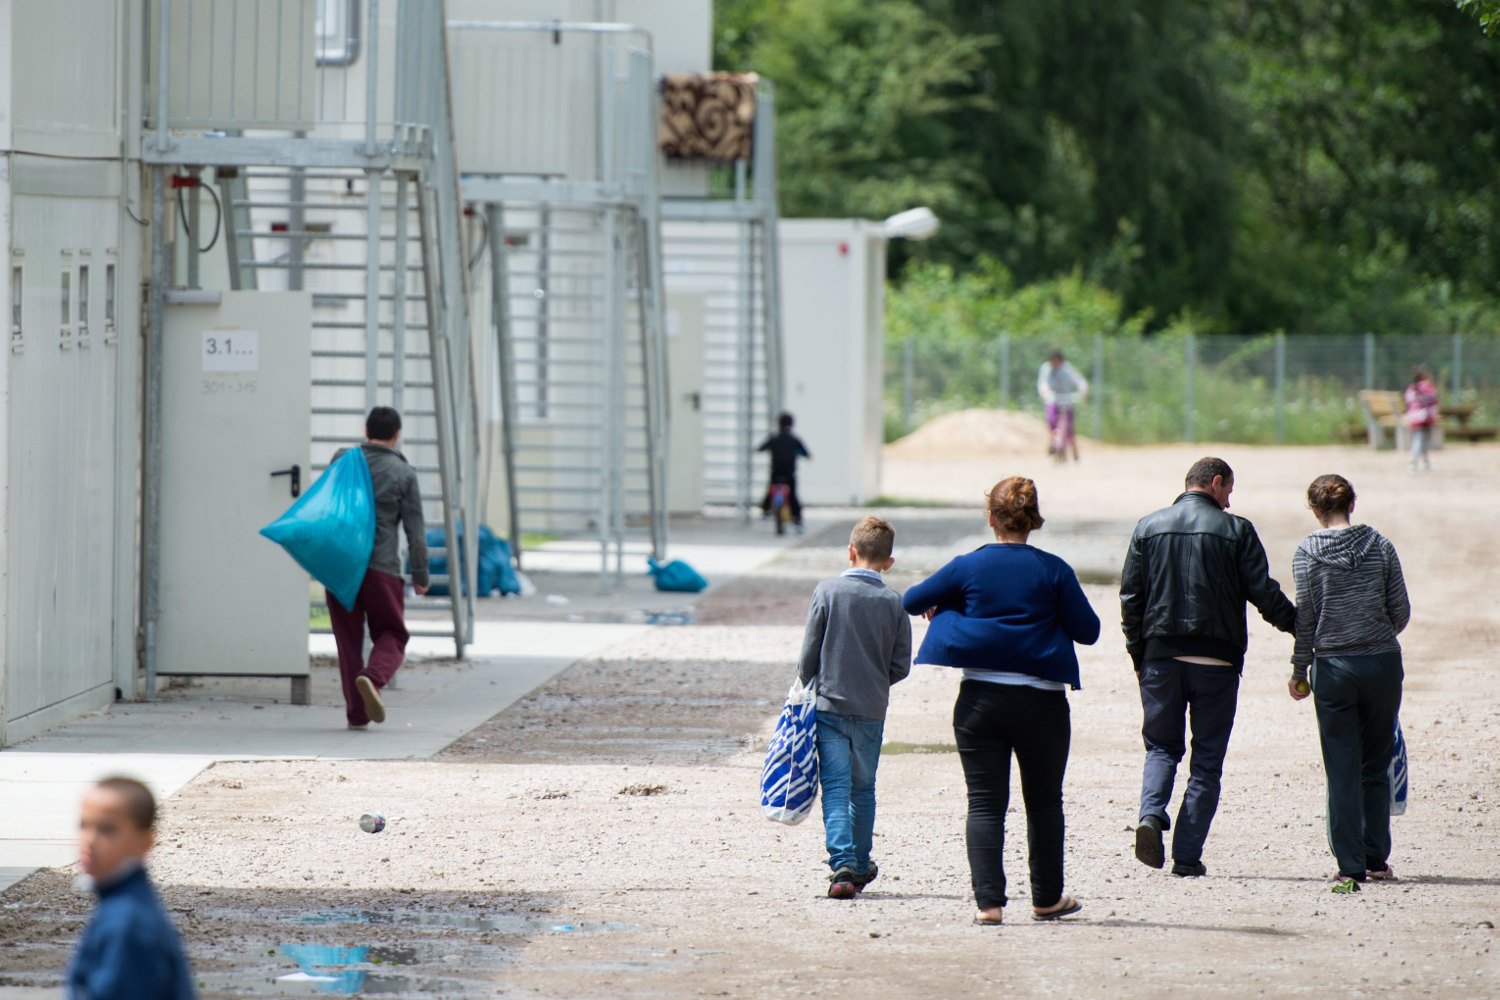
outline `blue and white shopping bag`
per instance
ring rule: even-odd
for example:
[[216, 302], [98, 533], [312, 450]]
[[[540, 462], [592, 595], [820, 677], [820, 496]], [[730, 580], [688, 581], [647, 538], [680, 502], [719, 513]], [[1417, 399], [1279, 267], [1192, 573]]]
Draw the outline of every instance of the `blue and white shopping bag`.
[[1406, 812], [1408, 799], [1408, 762], [1406, 745], [1398, 719], [1395, 726], [1393, 750], [1389, 768], [1391, 796], [1390, 805], [1390, 816], [1402, 815]]
[[761, 778], [761, 809], [766, 818], [792, 826], [802, 821], [812, 809], [818, 790], [819, 766], [816, 743], [815, 683], [804, 684], [799, 680], [792, 685], [767, 751]]

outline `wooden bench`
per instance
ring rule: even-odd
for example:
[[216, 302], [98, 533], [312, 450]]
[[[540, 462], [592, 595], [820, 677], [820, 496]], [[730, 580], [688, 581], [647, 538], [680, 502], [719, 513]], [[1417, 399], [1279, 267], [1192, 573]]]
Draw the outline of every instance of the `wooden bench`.
[[[1389, 440], [1398, 450], [1405, 450], [1410, 445], [1410, 429], [1405, 420], [1406, 406], [1404, 396], [1401, 392], [1382, 390], [1363, 390], [1358, 395], [1364, 417], [1364, 427], [1348, 427], [1349, 440], [1366, 439], [1372, 448], [1384, 448]], [[1448, 436], [1474, 443], [1500, 438], [1500, 427], [1473, 425], [1469, 423], [1478, 408], [1470, 403], [1440, 406], [1442, 421], [1434, 430], [1432, 447], [1440, 448]]]
[[1473, 425], [1469, 422], [1478, 409], [1471, 403], [1440, 407], [1441, 414], [1445, 422], [1444, 427], [1445, 436], [1458, 438], [1474, 443], [1496, 439], [1500, 434], [1500, 427], [1477, 425]]
[[1410, 429], [1405, 421], [1405, 401], [1401, 392], [1380, 390], [1362, 390], [1358, 394], [1365, 421], [1364, 435], [1371, 448], [1379, 449], [1385, 447], [1389, 436], [1394, 447], [1403, 450], [1410, 446]]

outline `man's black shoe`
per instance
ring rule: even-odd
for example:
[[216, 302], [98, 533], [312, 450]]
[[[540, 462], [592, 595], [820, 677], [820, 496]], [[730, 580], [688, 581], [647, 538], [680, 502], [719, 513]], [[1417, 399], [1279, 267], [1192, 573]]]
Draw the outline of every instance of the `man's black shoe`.
[[1165, 860], [1161, 823], [1157, 817], [1149, 816], [1140, 822], [1135, 831], [1135, 855], [1138, 861], [1152, 868], [1159, 869], [1164, 868]]
[[1201, 877], [1207, 874], [1206, 866], [1200, 861], [1188, 863], [1180, 862], [1175, 862], [1172, 868], [1172, 874], [1181, 877]]

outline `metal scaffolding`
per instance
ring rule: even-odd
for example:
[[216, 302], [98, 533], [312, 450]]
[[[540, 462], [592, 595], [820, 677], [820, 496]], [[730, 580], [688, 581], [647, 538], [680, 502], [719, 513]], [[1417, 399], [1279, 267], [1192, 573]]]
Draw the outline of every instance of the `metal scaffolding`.
[[[230, 288], [238, 290], [308, 290], [313, 299], [313, 467], [321, 467], [373, 404], [392, 401], [406, 417], [405, 451], [419, 475], [430, 525], [443, 527], [449, 559], [451, 600], [421, 607], [440, 611], [460, 657], [472, 637], [478, 532], [460, 527], [476, 523], [480, 505], [485, 426], [480, 418], [481, 373], [475, 365], [449, 86], [444, 5], [433, 0], [366, 0], [360, 20], [357, 5], [288, 0], [272, 5], [248, 5], [231, 0], [150, 0], [149, 112], [140, 155], [151, 176], [151, 270], [148, 303], [142, 578], [146, 696], [154, 696], [161, 532], [162, 330], [164, 304], [177, 283], [168, 188], [172, 176], [202, 177], [211, 170], [222, 209]], [[201, 263], [197, 240], [187, 240], [186, 288], [199, 287]], [[195, 232], [203, 183], [190, 183], [187, 210]]]
[[783, 405], [783, 374], [774, 93], [767, 80], [757, 82], [752, 157], [729, 165], [711, 187], [722, 192], [718, 197], [667, 197], [662, 203], [666, 288], [704, 294], [707, 308], [703, 405], [704, 416], [704, 497], [707, 503], [731, 505], [747, 519], [759, 484], [754, 467], [754, 449], [772, 428]]
[[463, 199], [483, 225], [487, 267], [476, 272], [476, 315], [487, 310], [493, 336], [497, 413], [509, 540], [518, 560], [526, 531], [585, 535], [599, 542], [602, 586], [623, 575], [628, 540], [643, 533], [646, 551], [660, 558], [666, 549], [667, 403], [652, 50], [649, 37], [626, 25], [460, 21], [450, 23], [458, 110]]

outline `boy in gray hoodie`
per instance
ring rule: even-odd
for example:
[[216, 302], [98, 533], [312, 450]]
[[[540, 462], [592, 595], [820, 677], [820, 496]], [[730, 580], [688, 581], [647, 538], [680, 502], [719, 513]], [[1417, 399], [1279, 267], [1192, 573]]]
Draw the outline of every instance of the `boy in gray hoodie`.
[[1294, 555], [1293, 572], [1297, 594], [1295, 641], [1289, 691], [1296, 701], [1313, 695], [1328, 786], [1328, 838], [1340, 870], [1334, 892], [1354, 893], [1367, 878], [1384, 879], [1395, 877], [1388, 863], [1390, 849], [1390, 762], [1404, 674], [1398, 636], [1410, 620], [1410, 606], [1399, 559], [1392, 544], [1371, 526], [1350, 524], [1356, 496], [1351, 484], [1341, 476], [1327, 475], [1316, 478], [1307, 491], [1308, 503], [1322, 527], [1305, 538]]
[[881, 574], [893, 565], [894, 528], [882, 518], [864, 517], [852, 531], [848, 551], [850, 568], [839, 577], [819, 583], [813, 594], [799, 664], [799, 678], [805, 683], [817, 680], [817, 740], [826, 842], [831, 870], [829, 897], [846, 899], [854, 897], [879, 874], [871, 855], [875, 811], [875, 782], [891, 685], [908, 676], [911, 665], [911, 626], [898, 594], [884, 584]]

